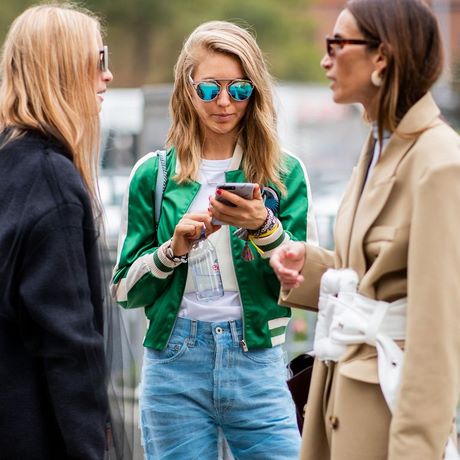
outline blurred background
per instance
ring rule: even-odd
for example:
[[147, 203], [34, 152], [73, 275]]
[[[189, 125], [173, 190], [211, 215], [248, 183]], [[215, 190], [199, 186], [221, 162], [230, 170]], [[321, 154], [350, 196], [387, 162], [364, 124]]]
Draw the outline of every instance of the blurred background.
[[[162, 147], [169, 124], [168, 104], [173, 82], [173, 67], [185, 38], [199, 24], [205, 21], [217, 19], [234, 21], [251, 29], [264, 53], [276, 82], [275, 96], [279, 119], [278, 129], [282, 145], [298, 156], [305, 163], [310, 177], [321, 245], [333, 248], [332, 234], [335, 215], [346, 183], [368, 129], [363, 121], [360, 106], [342, 106], [334, 104], [319, 62], [325, 51], [325, 35], [331, 34], [335, 20], [345, 2], [341, 0], [89, 0], [79, 2], [102, 17], [110, 54], [110, 67], [114, 75], [112, 86], [106, 94], [101, 115], [103, 132], [102, 144], [103, 152], [100, 176], [100, 189], [105, 208], [109, 250], [105, 263], [108, 277], [114, 263], [120, 214], [120, 207], [130, 171], [136, 160], [148, 152]], [[428, 0], [438, 18], [443, 36], [445, 56], [445, 70], [434, 91], [435, 97], [449, 123], [456, 129], [460, 130], [460, 0]], [[134, 361], [130, 367], [134, 407], [142, 352], [142, 340], [146, 325], [142, 311], [126, 311], [123, 315], [130, 351], [125, 359]], [[315, 314], [294, 310], [285, 351], [288, 358], [311, 348]], [[26, 0], [2, 0], [0, 4], [0, 38], [2, 42], [12, 19], [27, 7], [37, 2]], [[137, 445], [132, 447], [131, 458], [141, 458], [141, 448]]]
[[[334, 104], [319, 62], [325, 51], [325, 35], [331, 34], [336, 17], [345, 4], [344, 0], [87, 0], [80, 3], [102, 17], [110, 56], [110, 66], [115, 78], [106, 96], [101, 116], [103, 126], [101, 177], [101, 191], [106, 208], [109, 239], [117, 238], [119, 207], [130, 169], [138, 158], [149, 151], [162, 147], [169, 124], [168, 106], [174, 65], [184, 40], [197, 25], [207, 20], [220, 19], [233, 21], [251, 29], [264, 52], [276, 82], [275, 97], [279, 119], [278, 129], [282, 145], [301, 158], [308, 170], [312, 186], [322, 245], [332, 247], [331, 222], [350, 172], [360, 151], [360, 147], [368, 129], [361, 119], [360, 106], [343, 106]], [[457, 130], [460, 125], [460, 0], [427, 0], [438, 17], [443, 37], [445, 52], [445, 70], [433, 93], [448, 120]], [[12, 19], [35, 1], [29, 0], [1, 0], [0, 5], [0, 38], [2, 42]]]

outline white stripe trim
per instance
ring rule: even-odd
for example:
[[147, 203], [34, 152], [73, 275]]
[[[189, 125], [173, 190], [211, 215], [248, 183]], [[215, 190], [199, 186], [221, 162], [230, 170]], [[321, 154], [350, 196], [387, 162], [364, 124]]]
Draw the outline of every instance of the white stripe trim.
[[282, 334], [271, 338], [271, 340], [272, 346], [276, 346], [285, 343], [286, 338], [286, 334]]
[[128, 222], [129, 193], [131, 182], [138, 168], [145, 162], [152, 158], [157, 156], [157, 152], [149, 152], [137, 161], [132, 170], [130, 174], [128, 183], [126, 191], [123, 200], [121, 210], [121, 218], [119, 234], [117, 250], [117, 256], [116, 265], [114, 269], [114, 273], [118, 270], [119, 266], [119, 262], [121, 255], [122, 249], [124, 245], [127, 234]]
[[285, 326], [289, 323], [290, 319], [289, 317], [283, 317], [274, 319], [268, 321], [268, 326], [270, 330], [275, 329], [279, 327]]
[[155, 267], [152, 254], [148, 254], [141, 257], [134, 262], [129, 269], [127, 273], [126, 280], [126, 289], [128, 293], [132, 288], [145, 274], [150, 272], [151, 270], [148, 265], [148, 258], [150, 258], [151, 265]]
[[313, 210], [313, 204], [310, 181], [304, 163], [300, 159], [300, 158], [288, 150], [282, 149], [284, 153], [296, 159], [299, 163], [303, 171], [306, 182], [307, 189], [308, 205], [308, 212], [306, 222], [307, 242], [316, 246], [318, 246], [318, 231], [317, 227], [316, 220]]
[[243, 154], [243, 150], [241, 144], [238, 142], [235, 147], [232, 157], [231, 163], [228, 170], [237, 170], [240, 166]]
[[127, 278], [122, 278], [117, 285], [113, 285], [114, 292], [112, 292], [112, 296], [115, 297], [116, 295], [116, 300], [119, 302], [126, 302], [127, 300], [126, 279]]

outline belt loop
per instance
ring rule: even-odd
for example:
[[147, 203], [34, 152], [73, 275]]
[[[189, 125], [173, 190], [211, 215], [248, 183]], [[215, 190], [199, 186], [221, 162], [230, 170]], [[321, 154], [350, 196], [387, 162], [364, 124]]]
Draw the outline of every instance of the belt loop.
[[238, 333], [236, 325], [236, 323], [233, 319], [232, 321], [229, 321], [229, 324], [232, 337], [234, 343], [238, 345], [240, 341], [239, 340]]
[[197, 332], [197, 321], [195, 320], [191, 320], [190, 333], [187, 344], [189, 348], [190, 347], [194, 347], [196, 342]]

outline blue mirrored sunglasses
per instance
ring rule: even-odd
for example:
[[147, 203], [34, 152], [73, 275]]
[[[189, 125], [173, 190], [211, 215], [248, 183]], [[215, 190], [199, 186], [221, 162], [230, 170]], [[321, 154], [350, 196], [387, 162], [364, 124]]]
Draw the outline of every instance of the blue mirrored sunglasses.
[[252, 95], [254, 87], [253, 83], [251, 81], [244, 79], [235, 79], [233, 80], [225, 79], [217, 81], [215, 80], [206, 80], [198, 82], [194, 82], [191, 76], [189, 76], [190, 82], [194, 87], [199, 98], [205, 102], [209, 102], [214, 100], [218, 97], [222, 90], [222, 86], [219, 82], [229, 82], [226, 86], [226, 91], [233, 100], [238, 101], [245, 101]]

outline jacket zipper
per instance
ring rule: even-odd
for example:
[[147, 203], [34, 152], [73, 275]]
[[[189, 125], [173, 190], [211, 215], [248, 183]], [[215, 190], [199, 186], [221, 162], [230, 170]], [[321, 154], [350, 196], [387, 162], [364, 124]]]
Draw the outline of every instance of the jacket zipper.
[[[249, 352], [248, 347], [245, 338], [245, 327], [244, 310], [244, 306], [241, 297], [241, 290], [238, 284], [238, 289], [240, 297], [242, 313], [242, 340], [240, 340], [239, 344], [243, 351], [244, 352]], [[227, 226], [228, 230], [229, 245], [232, 253], [232, 265], [235, 277], [238, 283], [238, 279], [236, 271], [234, 262], [233, 261], [233, 252], [231, 235], [230, 228], [231, 227]]]

